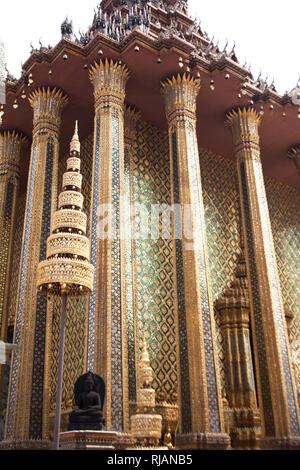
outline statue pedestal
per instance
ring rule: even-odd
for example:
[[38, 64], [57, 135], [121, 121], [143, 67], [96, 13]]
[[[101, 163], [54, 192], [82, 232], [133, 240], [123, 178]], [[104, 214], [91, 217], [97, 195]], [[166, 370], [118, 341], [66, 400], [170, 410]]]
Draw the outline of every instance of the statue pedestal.
[[63, 450], [115, 450], [115, 444], [118, 432], [106, 431], [83, 431], [69, 431], [60, 433], [60, 449]]
[[175, 445], [176, 449], [181, 450], [228, 450], [230, 447], [230, 438], [228, 434], [224, 433], [212, 434], [214, 433], [191, 433], [189, 434], [177, 434], [175, 441]]

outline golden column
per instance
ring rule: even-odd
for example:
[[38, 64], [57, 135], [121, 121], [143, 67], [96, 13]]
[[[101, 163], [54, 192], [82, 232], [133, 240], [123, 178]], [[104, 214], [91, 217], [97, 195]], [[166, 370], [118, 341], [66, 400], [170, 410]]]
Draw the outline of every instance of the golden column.
[[[180, 389], [181, 397], [181, 435], [177, 437], [177, 446], [183, 448], [226, 448], [229, 443], [229, 436], [223, 432], [224, 428], [215, 340], [215, 330], [209, 271], [202, 190], [196, 129], [196, 101], [200, 86], [200, 81], [185, 75], [174, 77], [162, 83], [162, 93], [165, 99], [169, 131], [172, 191], [173, 204], [176, 208], [175, 223], [177, 290], [178, 304], [181, 371]], [[185, 220], [182, 228], [180, 219]], [[180, 210], [182, 215], [178, 217]]]
[[[20, 134], [14, 131], [5, 131], [0, 133], [0, 340], [6, 342], [7, 338], [9, 291], [13, 253], [13, 246], [17, 196], [18, 198], [20, 163], [22, 148], [28, 143], [27, 139]], [[0, 365], [0, 397], [2, 397], [2, 391], [4, 375], [4, 365]], [[0, 413], [2, 412], [0, 401]]]
[[289, 350], [281, 292], [265, 188], [260, 155], [259, 134], [258, 130], [261, 118], [255, 110], [242, 108], [235, 110], [228, 114], [226, 123], [232, 128], [234, 147], [237, 161], [243, 228], [246, 238], [245, 242], [250, 295], [257, 380], [258, 384], [258, 397], [261, 411], [262, 423], [262, 438], [261, 445], [269, 447], [290, 448], [300, 445], [299, 432], [299, 412], [297, 402], [295, 384], [289, 354]]
[[7, 329], [7, 302], [11, 266], [14, 228], [16, 204], [18, 194], [20, 170], [20, 160], [22, 147], [29, 142], [25, 137], [14, 131], [6, 131], [0, 133], [0, 326], [1, 333], [0, 340], [6, 341]]
[[18, 295], [16, 309], [16, 319], [14, 341], [19, 347], [13, 357], [10, 383], [5, 436], [7, 440], [20, 439], [25, 440], [30, 438], [41, 439], [42, 429], [44, 358], [47, 300], [42, 296], [36, 294], [37, 267], [40, 260], [44, 259], [46, 252], [46, 241], [50, 232], [51, 216], [56, 209], [59, 144], [58, 138], [62, 111], [68, 100], [60, 90], [42, 88], [34, 91], [29, 98], [30, 103], [33, 109], [33, 134], [28, 181], [24, 223], [20, 271], [18, 285]]
[[95, 108], [94, 149], [91, 227], [91, 261], [95, 268], [95, 289], [91, 297], [89, 309], [88, 358], [88, 368], [103, 376], [107, 385], [107, 396], [105, 409], [107, 428], [120, 431], [129, 429], [128, 394], [128, 373], [126, 329], [126, 291], [125, 246], [124, 242], [125, 228], [124, 193], [124, 111], [125, 89], [129, 74], [125, 65], [107, 60], [91, 67], [90, 78], [94, 88]]

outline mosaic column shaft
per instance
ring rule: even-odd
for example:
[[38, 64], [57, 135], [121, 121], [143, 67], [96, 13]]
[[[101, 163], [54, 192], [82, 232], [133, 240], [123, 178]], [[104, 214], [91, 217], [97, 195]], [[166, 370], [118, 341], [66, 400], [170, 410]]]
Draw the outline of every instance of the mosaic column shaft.
[[16, 203], [19, 185], [20, 161], [22, 147], [27, 141], [27, 139], [14, 131], [0, 133], [0, 248], [0, 326], [1, 334], [0, 339], [6, 342], [7, 328], [8, 289], [10, 284], [10, 274], [13, 251], [13, 239]]
[[125, 88], [129, 75], [127, 68], [123, 65], [106, 61], [91, 67], [90, 78], [94, 87], [95, 109], [93, 186], [92, 193], [92, 209], [91, 260], [95, 268], [94, 292], [91, 297], [89, 311], [88, 354], [88, 367], [103, 376], [107, 385], [106, 412], [107, 429], [126, 430], [129, 424], [128, 407], [128, 387], [127, 382], [128, 366], [126, 332], [126, 286], [125, 251], [124, 236], [125, 232], [124, 191], [124, 110]]
[[291, 366], [280, 285], [265, 189], [260, 155], [259, 136], [258, 130], [261, 118], [253, 109], [239, 109], [230, 113], [227, 118], [227, 123], [232, 129], [234, 146], [237, 162], [242, 214], [243, 229], [246, 236], [245, 243], [248, 263], [254, 344], [254, 350], [257, 364], [256, 371], [258, 386], [258, 396], [261, 408], [263, 445], [268, 441], [273, 446], [290, 445], [299, 442], [299, 416], [294, 379]]
[[29, 100], [33, 110], [33, 135], [27, 189], [27, 195], [23, 234], [20, 272], [18, 283], [18, 295], [16, 307], [16, 318], [14, 342], [19, 346], [13, 357], [9, 394], [6, 425], [6, 439], [41, 439], [42, 433], [43, 390], [44, 372], [44, 359], [47, 301], [40, 293], [37, 297], [36, 290], [37, 268], [39, 262], [46, 256], [46, 240], [50, 233], [51, 215], [56, 208], [57, 198], [57, 184], [59, 145], [58, 139], [62, 110], [67, 103], [67, 99], [60, 90], [53, 89], [36, 89], [31, 95]]
[[221, 397], [215, 345], [215, 330], [208, 261], [203, 202], [196, 128], [196, 100], [201, 84], [190, 76], [182, 75], [162, 83], [162, 92], [165, 99], [169, 130], [172, 191], [174, 204], [180, 207], [183, 220], [182, 227], [178, 227], [179, 220], [175, 221], [177, 287], [181, 368], [181, 429], [183, 438], [177, 444], [198, 447], [210, 447], [203, 433], [211, 434], [211, 444], [220, 447], [228, 445], [228, 436], [223, 433], [223, 415], [221, 407]]
[[[8, 340], [7, 336], [9, 299], [9, 290], [12, 266], [14, 233], [15, 223], [16, 207], [19, 185], [20, 162], [22, 146], [27, 143], [27, 139], [21, 135], [14, 131], [9, 131], [0, 133], [0, 333], [0, 340], [5, 342]], [[8, 365], [0, 367], [0, 410], [4, 416], [5, 410], [1, 410], [1, 404], [5, 407], [2, 401], [4, 371], [8, 369]]]
[[137, 379], [136, 360], [136, 351], [137, 347], [136, 340], [136, 321], [134, 309], [134, 287], [135, 283], [134, 279], [133, 258], [132, 234], [133, 226], [131, 222], [133, 216], [131, 204], [131, 197], [132, 191], [130, 175], [131, 173], [130, 164], [133, 145], [136, 138], [136, 130], [137, 120], [141, 118], [141, 113], [132, 108], [125, 106], [124, 121], [124, 191], [125, 227], [126, 233], [125, 232], [126, 269], [126, 315], [127, 337], [128, 365], [128, 396], [129, 402], [136, 402], [136, 383]]

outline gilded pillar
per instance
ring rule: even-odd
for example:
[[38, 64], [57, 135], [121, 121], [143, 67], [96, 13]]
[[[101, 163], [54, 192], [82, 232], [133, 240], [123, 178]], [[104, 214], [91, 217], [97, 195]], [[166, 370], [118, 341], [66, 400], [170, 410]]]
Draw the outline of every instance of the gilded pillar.
[[[27, 139], [15, 131], [0, 132], [0, 341], [8, 342], [8, 330], [9, 290], [12, 266], [13, 254], [14, 230], [15, 226], [16, 206], [19, 186], [20, 160], [23, 146], [27, 143]], [[9, 365], [0, 365], [0, 413], [5, 416], [5, 400], [2, 394], [6, 395], [4, 383], [5, 378], [9, 373]], [[3, 403], [3, 410], [1, 405]]]
[[22, 146], [27, 143], [27, 139], [15, 131], [0, 132], [0, 251], [0, 327], [1, 333], [0, 340], [6, 341], [7, 328], [8, 288], [10, 284], [10, 276], [12, 257], [12, 251], [14, 227], [16, 205], [19, 183], [20, 161]]
[[176, 260], [179, 336], [180, 368], [181, 435], [177, 437], [177, 445], [182, 448], [226, 448], [229, 442], [228, 436], [222, 432], [224, 428], [219, 377], [216, 354], [214, 317], [210, 282], [201, 180], [196, 129], [196, 101], [200, 86], [200, 82], [184, 74], [162, 83], [162, 93], [165, 99], [166, 111], [169, 127], [170, 156], [172, 191], [172, 198], [176, 213], [181, 212], [182, 217], [175, 218]]
[[231, 126], [237, 163], [241, 203], [243, 229], [246, 236], [245, 241], [248, 273], [253, 331], [253, 339], [256, 364], [256, 371], [258, 387], [258, 396], [262, 420], [262, 446], [279, 447], [288, 448], [299, 444], [299, 412], [297, 403], [295, 383], [291, 366], [282, 298], [265, 189], [260, 155], [259, 134], [258, 130], [261, 119], [255, 110], [246, 108], [230, 112], [227, 117], [227, 124]]
[[107, 428], [119, 431], [127, 430], [129, 425], [128, 400], [128, 365], [126, 333], [126, 293], [125, 244], [124, 175], [124, 111], [125, 89], [129, 74], [125, 65], [106, 60], [91, 67], [90, 78], [94, 88], [95, 108], [93, 177], [91, 225], [92, 229], [91, 242], [91, 260], [95, 268], [95, 288], [90, 300], [88, 335], [88, 367], [104, 377], [107, 387], [107, 393], [105, 409]]
[[27, 189], [27, 194], [23, 234], [20, 272], [19, 276], [14, 343], [18, 345], [18, 350], [14, 353], [11, 373], [5, 435], [7, 440], [22, 439], [42, 439], [42, 424], [45, 340], [47, 305], [47, 300], [40, 294], [36, 294], [37, 265], [46, 256], [46, 240], [50, 233], [51, 215], [56, 210], [59, 145], [58, 139], [62, 111], [68, 100], [60, 90], [39, 88], [30, 95], [29, 100], [33, 110], [33, 135]]

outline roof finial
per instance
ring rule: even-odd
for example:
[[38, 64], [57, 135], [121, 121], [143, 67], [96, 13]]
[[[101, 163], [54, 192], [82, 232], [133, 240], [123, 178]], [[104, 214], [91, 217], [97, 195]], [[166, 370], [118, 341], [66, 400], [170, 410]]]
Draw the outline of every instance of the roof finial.
[[70, 151], [71, 153], [75, 152], [80, 153], [80, 143], [78, 133], [78, 121], [76, 120], [75, 124], [75, 128], [73, 137], [70, 144]]

